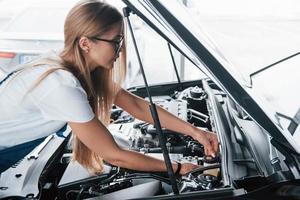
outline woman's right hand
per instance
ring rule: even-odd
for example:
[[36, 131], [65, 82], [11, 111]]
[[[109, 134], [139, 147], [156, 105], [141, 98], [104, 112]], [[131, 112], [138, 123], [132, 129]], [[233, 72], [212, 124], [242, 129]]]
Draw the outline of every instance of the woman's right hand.
[[194, 169], [199, 168], [199, 165], [197, 165], [190, 163], [183, 163], [182, 162], [181, 167], [179, 174], [182, 175], [184, 175], [188, 173], [189, 172]]

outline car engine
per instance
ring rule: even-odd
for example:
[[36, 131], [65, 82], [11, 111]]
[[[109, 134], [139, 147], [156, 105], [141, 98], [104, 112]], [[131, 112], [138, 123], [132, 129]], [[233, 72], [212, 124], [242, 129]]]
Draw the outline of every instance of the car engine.
[[[62, 161], [68, 165], [58, 184], [58, 196], [62, 199], [73, 199], [77, 197], [95, 199], [120, 199], [120, 195], [126, 199], [147, 197], [151, 196], [172, 194], [172, 190], [167, 173], [147, 172], [142, 172], [125, 169], [110, 165], [106, 162], [104, 173], [97, 175], [91, 175], [81, 166], [75, 162], [70, 162], [71, 158], [71, 153], [63, 155]], [[203, 146], [199, 143], [189, 136], [168, 130], [163, 128], [163, 132], [168, 140], [166, 144], [171, 161], [183, 163], [192, 163], [200, 166], [186, 175], [177, 178], [178, 188], [181, 193], [186, 193], [194, 191], [209, 190], [213, 190], [217, 188], [223, 187], [220, 168], [220, 155], [218, 154], [215, 158], [205, 155]], [[161, 159], [163, 159], [162, 149], [161, 149], [156, 129], [152, 124], [138, 120], [120, 108], [114, 106], [111, 113], [111, 123], [108, 128], [118, 145], [123, 148], [139, 152], [146, 155]], [[193, 86], [185, 89], [179, 92], [175, 92], [171, 95], [152, 96], [156, 105], [160, 106], [175, 115], [201, 129], [215, 131], [211, 119], [209, 109], [207, 105], [207, 94], [201, 87]]]

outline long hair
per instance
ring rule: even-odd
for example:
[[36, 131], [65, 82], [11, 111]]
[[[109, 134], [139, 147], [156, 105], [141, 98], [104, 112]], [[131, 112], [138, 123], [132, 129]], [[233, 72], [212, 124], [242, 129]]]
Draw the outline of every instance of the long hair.
[[[107, 32], [116, 25], [123, 23], [123, 16], [115, 7], [97, 0], [86, 0], [80, 2], [71, 9], [66, 18], [64, 26], [64, 50], [59, 54], [60, 59], [42, 59], [35, 63], [34, 66], [46, 64], [56, 66], [41, 75], [30, 90], [31, 90], [51, 73], [59, 69], [70, 71], [80, 82], [87, 94], [89, 102], [96, 116], [101, 122], [107, 126], [110, 120], [110, 111], [116, 95], [120, 88], [120, 86], [124, 79], [126, 71], [126, 47], [123, 45], [120, 56], [112, 66], [107, 68], [100, 67], [91, 72], [84, 55], [83, 51], [79, 45], [79, 40], [82, 36], [91, 37], [97, 36]], [[77, 161], [82, 165], [91, 171], [96, 172], [102, 172], [103, 168], [103, 162], [101, 157], [92, 151], [73, 134], [73, 159]]]

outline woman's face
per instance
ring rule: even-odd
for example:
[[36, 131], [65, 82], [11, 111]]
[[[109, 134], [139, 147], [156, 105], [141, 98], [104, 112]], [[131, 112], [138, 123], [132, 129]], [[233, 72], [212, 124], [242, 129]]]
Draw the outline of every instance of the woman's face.
[[114, 62], [119, 56], [123, 42], [123, 23], [120, 23], [111, 28], [109, 31], [104, 34], [89, 39], [89, 49], [85, 54], [92, 72], [95, 68], [102, 67], [108, 69], [112, 67]]

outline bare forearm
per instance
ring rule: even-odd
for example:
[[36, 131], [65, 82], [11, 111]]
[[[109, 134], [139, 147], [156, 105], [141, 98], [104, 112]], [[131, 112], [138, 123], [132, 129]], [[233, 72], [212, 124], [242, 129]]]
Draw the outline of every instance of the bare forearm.
[[[127, 150], [122, 150], [119, 154], [117, 159], [109, 161], [110, 160], [106, 161], [117, 166], [129, 169], [132, 169], [140, 171], [153, 171], [162, 172], [166, 171], [166, 167], [164, 161], [136, 152]], [[177, 168], [177, 164], [173, 163], [172, 165], [174, 172]]]
[[[125, 168], [143, 171], [166, 171], [165, 163], [161, 160], [146, 156], [140, 153], [122, 149], [116, 144], [112, 136], [105, 127], [98, 119], [94, 118], [93, 120], [87, 123], [77, 123], [69, 122], [73, 132], [87, 147], [100, 156], [106, 161], [111, 164]], [[173, 163], [173, 169], [177, 169], [177, 165]]]

